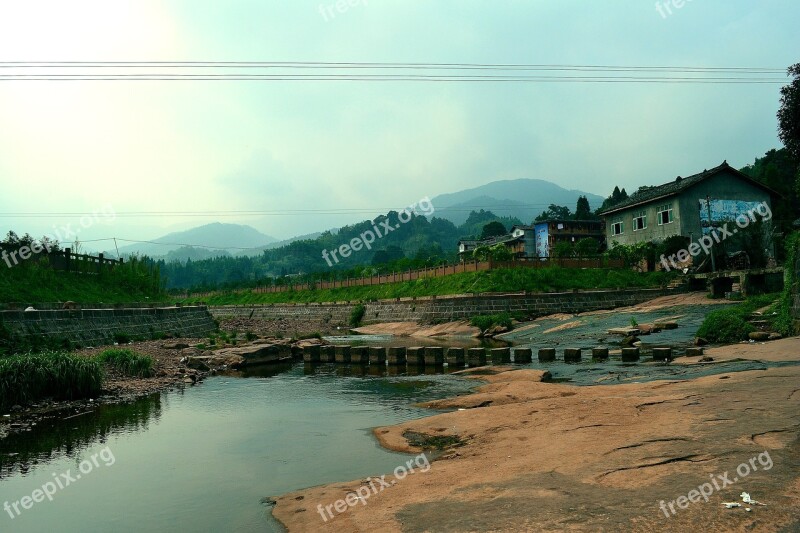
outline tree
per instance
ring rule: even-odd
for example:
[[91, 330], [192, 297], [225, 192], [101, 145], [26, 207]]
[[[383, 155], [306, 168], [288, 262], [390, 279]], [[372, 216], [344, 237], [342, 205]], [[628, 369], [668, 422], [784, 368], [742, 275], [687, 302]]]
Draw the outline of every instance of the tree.
[[574, 248], [575, 254], [579, 257], [589, 257], [597, 255], [599, 250], [600, 243], [596, 239], [590, 238], [585, 238], [580, 240], [576, 243]]
[[617, 185], [610, 196], [606, 198], [600, 208], [600, 210], [606, 209], [612, 207], [617, 204], [628, 198], [628, 195], [624, 188], [621, 191]]
[[589, 202], [586, 196], [580, 196], [577, 201], [576, 209], [574, 217], [577, 220], [589, 220], [594, 218], [591, 209]]
[[779, 125], [779, 137], [789, 151], [791, 152], [795, 159], [800, 159], [800, 63], [791, 66], [788, 70], [788, 74], [793, 77], [792, 82], [781, 89], [781, 106], [777, 114]]
[[481, 235], [481, 239], [486, 239], [490, 237], [499, 236], [503, 235], [507, 233], [506, 227], [502, 223], [498, 221], [493, 221], [483, 226]]
[[536, 218], [535, 221], [542, 222], [549, 220], [566, 220], [572, 218], [572, 214], [569, 208], [564, 206], [558, 206], [554, 204], [550, 204], [549, 208]]
[[553, 247], [552, 252], [553, 257], [558, 258], [566, 258], [574, 256], [575, 252], [574, 246], [571, 242], [567, 241], [561, 241], [556, 243]]
[[493, 261], [500, 262], [504, 262], [513, 260], [513, 255], [509, 248], [502, 244], [496, 244], [489, 249], [489, 253], [490, 257]]

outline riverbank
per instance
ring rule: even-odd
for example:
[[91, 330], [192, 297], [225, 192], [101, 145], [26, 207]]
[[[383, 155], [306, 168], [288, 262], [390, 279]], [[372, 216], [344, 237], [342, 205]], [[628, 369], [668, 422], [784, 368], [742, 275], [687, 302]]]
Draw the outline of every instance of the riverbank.
[[183, 298], [183, 304], [203, 302], [213, 306], [289, 303], [357, 302], [401, 298], [442, 297], [463, 294], [518, 292], [523, 291], [544, 293], [580, 290], [588, 291], [593, 290], [632, 288], [664, 288], [678, 275], [665, 272], [635, 272], [630, 269], [607, 269], [593, 268], [575, 269], [556, 267], [540, 268], [509, 268], [486, 271], [462, 273], [402, 282], [327, 289], [312, 289], [270, 293], [251, 289], [224, 291]]
[[[101, 392], [96, 397], [64, 401], [46, 399], [12, 407], [8, 413], [0, 413], [0, 439], [10, 434], [26, 431], [46, 419], [60, 418], [64, 419], [89, 413], [102, 405], [132, 402], [140, 398], [156, 393], [199, 384], [210, 375], [231, 371], [246, 363], [245, 358], [236, 353], [236, 349], [253, 352], [262, 351], [276, 352], [270, 359], [291, 361], [293, 352], [305, 343], [319, 342], [314, 339], [307, 341], [265, 337], [248, 342], [242, 341], [235, 345], [224, 342], [222, 338], [215, 337], [219, 350], [205, 350], [197, 347], [209, 343], [209, 338], [179, 338], [156, 341], [135, 342], [119, 346], [153, 358], [152, 377], [141, 377], [126, 375], [109, 366], [104, 369]], [[109, 347], [94, 347], [75, 351], [78, 356], [92, 358], [105, 351]]]
[[[324, 522], [316, 506], [333, 504], [366, 484], [362, 481], [331, 484], [291, 493], [278, 498], [273, 514], [292, 531], [565, 531], [688, 531], [708, 528], [727, 531], [792, 531], [800, 527], [800, 409], [800, 366], [791, 366], [709, 376], [687, 381], [663, 381], [584, 387], [542, 382], [542, 371], [487, 369], [486, 382], [475, 394], [427, 404], [431, 408], [463, 409], [374, 430], [380, 443], [391, 450], [420, 453], [405, 437], [423, 435], [439, 437], [439, 442], [450, 443], [427, 472], [418, 472], [401, 480], [386, 475], [390, 488]], [[716, 348], [715, 357], [760, 358], [765, 348], [755, 343]], [[767, 344], [782, 353], [787, 363], [800, 363], [800, 339], [794, 338]], [[727, 473], [732, 484], [713, 490], [707, 501], [695, 502], [694, 489]], [[768, 506], [751, 505], [727, 510], [721, 503], [739, 501], [743, 490]]]

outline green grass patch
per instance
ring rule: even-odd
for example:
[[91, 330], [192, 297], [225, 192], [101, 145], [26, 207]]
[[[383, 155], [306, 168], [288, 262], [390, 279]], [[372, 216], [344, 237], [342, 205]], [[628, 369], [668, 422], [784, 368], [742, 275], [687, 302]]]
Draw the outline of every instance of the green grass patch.
[[757, 309], [773, 304], [779, 295], [762, 295], [749, 298], [743, 303], [734, 305], [709, 313], [697, 332], [697, 336], [703, 338], [712, 343], [728, 344], [735, 343], [748, 339], [748, 335], [757, 329], [747, 321]]
[[482, 315], [475, 316], [470, 319], [470, 325], [477, 327], [482, 331], [485, 331], [496, 326], [502, 326], [511, 329], [512, 325], [512, 318], [510, 314], [506, 313], [498, 313], [500, 314]]
[[152, 377], [153, 373], [153, 360], [150, 356], [141, 354], [131, 349], [106, 349], [95, 357], [100, 362], [118, 370], [127, 376], [138, 377]]
[[71, 400], [96, 396], [100, 392], [103, 378], [103, 368], [99, 361], [89, 358], [63, 352], [50, 351], [36, 354], [27, 354], [8, 356], [0, 358], [0, 410], [4, 411], [16, 404], [23, 405], [46, 398], [52, 398], [58, 400]]
[[121, 303], [151, 301], [163, 301], [168, 298], [161, 285], [157, 270], [150, 269], [141, 261], [131, 261], [111, 269], [103, 269], [99, 275], [79, 274], [53, 270], [45, 264], [29, 262], [8, 268], [3, 262], [0, 266], [0, 302], [6, 303], [14, 302], [28, 304], [32, 303], [73, 301], [79, 303]]
[[628, 269], [569, 269], [557, 267], [542, 268], [516, 268], [464, 273], [447, 276], [379, 285], [325, 289], [298, 290], [280, 293], [255, 293], [249, 290], [221, 292], [212, 296], [187, 298], [184, 303], [206, 302], [212, 305], [235, 305], [250, 304], [364, 301], [410, 297], [441, 296], [455, 294], [497, 292], [565, 292], [575, 290], [639, 288], [657, 288], [666, 286], [677, 275], [673, 273], [661, 272], [638, 273]]
[[349, 322], [350, 326], [354, 328], [359, 327], [364, 317], [366, 310], [365, 306], [362, 304], [357, 304], [352, 310], [349, 318]]

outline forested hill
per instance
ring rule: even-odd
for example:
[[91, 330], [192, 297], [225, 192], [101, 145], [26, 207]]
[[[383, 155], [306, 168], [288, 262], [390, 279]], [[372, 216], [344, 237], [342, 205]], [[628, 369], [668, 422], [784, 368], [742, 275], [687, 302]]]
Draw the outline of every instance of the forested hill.
[[[457, 250], [457, 243], [460, 238], [478, 238], [483, 226], [492, 221], [500, 221], [508, 230], [512, 225], [522, 223], [518, 219], [497, 216], [490, 212], [481, 210], [470, 214], [466, 222], [458, 227], [448, 220], [434, 217], [429, 220], [423, 216], [412, 215], [410, 220], [403, 223], [396, 212], [392, 211], [373, 220], [342, 227], [337, 231], [327, 231], [315, 238], [295, 241], [279, 248], [265, 250], [261, 255], [253, 257], [238, 257], [224, 256], [196, 261], [158, 261], [168, 288], [210, 288], [222, 286], [232, 286], [265, 278], [311, 273], [349, 270], [360, 266], [396, 262], [409, 268], [437, 264], [444, 260], [455, 260]], [[335, 262], [330, 253], [355, 239], [361, 239], [368, 231], [376, 235], [373, 243], [344, 257], [337, 253]], [[323, 251], [328, 251], [330, 264], [323, 257]], [[407, 220], [407, 215], [401, 214], [402, 220]], [[377, 238], [376, 227], [382, 236]]]

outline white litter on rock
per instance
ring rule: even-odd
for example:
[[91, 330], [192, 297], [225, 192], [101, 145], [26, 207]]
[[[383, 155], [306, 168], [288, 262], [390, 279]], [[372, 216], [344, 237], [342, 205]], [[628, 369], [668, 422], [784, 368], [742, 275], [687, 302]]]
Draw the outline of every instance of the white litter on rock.
[[757, 501], [752, 499], [749, 493], [745, 492], [743, 492], [739, 495], [744, 503], [756, 505], [766, 506], [766, 504]]

